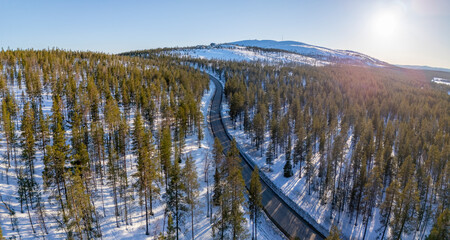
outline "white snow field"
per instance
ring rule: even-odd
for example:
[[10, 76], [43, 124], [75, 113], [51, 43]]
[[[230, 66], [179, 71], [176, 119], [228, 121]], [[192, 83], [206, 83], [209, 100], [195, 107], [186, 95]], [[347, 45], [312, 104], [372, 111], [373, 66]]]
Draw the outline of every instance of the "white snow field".
[[450, 86], [450, 80], [449, 80], [442, 78], [435, 77], [430, 81], [435, 83], [437, 84], [441, 84]]
[[270, 63], [292, 63], [309, 65], [316, 66], [322, 66], [331, 64], [330, 62], [294, 53], [275, 51], [264, 51], [252, 49], [246, 47], [231, 45], [225, 45], [217, 47], [204, 48], [186, 49], [174, 50], [170, 52], [171, 54], [181, 56], [204, 59], [213, 59], [229, 61], [246, 61], [251, 62], [256, 61]]
[[[21, 214], [20, 204], [17, 198], [17, 182], [13, 164], [8, 173], [9, 185], [6, 181], [6, 161], [2, 158], [0, 162], [0, 193], [2, 200], [15, 210], [15, 220], [10, 218], [9, 213], [0, 201], [0, 222], [3, 232], [3, 236], [7, 239], [66, 239], [66, 233], [59, 227], [56, 219], [58, 206], [54, 199], [49, 201], [49, 192], [42, 191], [42, 201], [45, 205], [46, 223], [49, 234], [45, 235], [37, 222], [37, 215], [32, 211], [32, 218], [37, 232], [33, 234], [26, 210]], [[163, 200], [157, 200], [153, 202], [153, 209], [154, 215], [150, 219], [150, 236], [145, 235], [145, 214], [137, 200], [138, 196], [134, 193], [135, 200], [130, 204], [129, 214], [132, 224], [127, 226], [121, 219], [120, 227], [116, 227], [112, 189], [106, 182], [102, 185], [100, 179], [96, 179], [98, 190], [93, 199], [96, 208], [99, 213], [102, 239], [131, 239], [135, 240], [142, 239], [156, 239], [163, 230], [165, 204]], [[207, 152], [212, 159], [212, 153], [213, 138], [209, 128], [207, 117], [211, 99], [215, 90], [215, 85], [211, 81], [209, 91], [205, 92], [201, 100], [201, 107], [204, 117], [203, 128], [204, 138], [201, 142], [201, 148], [199, 148], [196, 134], [190, 135], [186, 140], [185, 148], [183, 152], [184, 156], [190, 155], [195, 159], [200, 187], [200, 193], [198, 201], [200, 202], [194, 222], [195, 239], [205, 240], [212, 239], [212, 228], [210, 222], [210, 218], [206, 217], [206, 184], [204, 180], [204, 160]], [[265, 240], [286, 239], [283, 235], [263, 213], [259, 220], [258, 229], [258, 239]], [[35, 162], [36, 171], [34, 176], [42, 189], [42, 172], [44, 168], [42, 157], [42, 153], [38, 150]], [[128, 167], [127, 172], [132, 185], [136, 180], [132, 175], [137, 171], [134, 156], [130, 153], [127, 157]], [[44, 93], [43, 98], [43, 108], [44, 114], [51, 114], [52, 98], [50, 93]], [[9, 90], [13, 92], [19, 105], [19, 109], [23, 108], [21, 99], [22, 91], [26, 92], [24, 86], [20, 89], [16, 86], [8, 86]], [[190, 224], [190, 218], [186, 218], [186, 225], [181, 228], [180, 239], [191, 239]], [[0, 133], [0, 153], [5, 153], [6, 149], [4, 138]], [[213, 178], [213, 168], [211, 164], [209, 178], [210, 194], [212, 194]], [[247, 213], [246, 217], [249, 236], [251, 237], [249, 217]], [[18, 230], [12, 228], [11, 221], [17, 221]], [[134, 113], [131, 113], [129, 126], [133, 126]], [[16, 124], [16, 128], [20, 129], [19, 120]], [[161, 195], [165, 190], [161, 185]], [[21, 153], [18, 147], [17, 156]], [[67, 132], [67, 140], [71, 133]], [[103, 207], [106, 214], [103, 216]], [[185, 166], [183, 161], [181, 167]], [[17, 134], [21, 134], [18, 129]], [[104, 201], [102, 204], [102, 196]]]
[[208, 46], [200, 46], [189, 48], [180, 48], [162, 52], [166, 54], [185, 57], [231, 61], [242, 61], [270, 63], [291, 63], [304, 65], [319, 66], [342, 63], [358, 65], [362, 65], [382, 67], [387, 65], [386, 63], [371, 57], [357, 52], [345, 50], [335, 50], [293, 41], [254, 40], [246, 40], [229, 43], [221, 44], [212, 44]]

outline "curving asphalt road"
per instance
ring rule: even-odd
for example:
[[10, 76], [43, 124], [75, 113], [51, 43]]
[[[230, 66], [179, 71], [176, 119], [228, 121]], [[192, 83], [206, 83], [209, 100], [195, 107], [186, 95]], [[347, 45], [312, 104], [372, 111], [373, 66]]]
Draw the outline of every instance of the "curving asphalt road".
[[[325, 239], [325, 236], [303, 218], [294, 210], [279, 196], [266, 183], [262, 178], [261, 180], [262, 188], [262, 201], [263, 209], [272, 222], [290, 239]], [[220, 113], [223, 96], [223, 86], [216, 78], [210, 75], [210, 79], [214, 82], [216, 89], [211, 105], [210, 116], [210, 120], [211, 128], [215, 137], [219, 138], [221, 143], [224, 148], [224, 153], [226, 154], [230, 148], [231, 140], [226, 131], [223, 122], [222, 117]], [[243, 176], [248, 188], [253, 167], [245, 158], [244, 155], [240, 153]]]

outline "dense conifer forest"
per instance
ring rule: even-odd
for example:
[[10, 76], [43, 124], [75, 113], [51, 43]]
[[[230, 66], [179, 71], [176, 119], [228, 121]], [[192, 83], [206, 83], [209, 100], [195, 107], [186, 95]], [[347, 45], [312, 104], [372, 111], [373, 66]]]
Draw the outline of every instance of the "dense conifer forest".
[[[166, 202], [165, 221], [171, 219], [170, 227], [178, 235], [181, 212], [189, 216], [196, 209], [198, 190], [197, 176], [191, 157], [182, 153], [186, 137], [193, 135], [202, 140], [203, 116], [199, 107], [202, 96], [209, 87], [209, 78], [195, 69], [171, 62], [162, 58], [150, 60], [87, 52], [76, 52], [54, 49], [38, 51], [28, 50], [0, 51], [1, 131], [2, 163], [4, 168], [1, 174], [2, 181], [15, 192], [21, 208], [13, 207], [15, 199], [0, 197], [3, 207], [11, 217], [9, 223], [2, 221], [2, 226], [16, 232], [15, 237], [21, 238], [21, 230], [16, 216], [18, 211], [26, 213], [34, 236], [46, 236], [50, 230], [62, 232], [62, 238], [102, 238], [101, 224], [106, 214], [103, 190], [112, 194], [114, 209], [114, 226], [131, 225], [133, 220], [130, 213], [132, 203], [138, 203], [146, 220], [145, 234], [149, 234], [149, 218], [153, 213], [152, 204], [156, 201]], [[183, 169], [177, 164], [183, 162]]]
[[[265, 155], [269, 170], [275, 156], [284, 154], [285, 163], [282, 174], [287, 178], [306, 178], [308, 194], [315, 194], [323, 205], [328, 204], [338, 223], [342, 214], [349, 216], [350, 224], [364, 224], [364, 235], [375, 211], [379, 212], [379, 238], [385, 239], [390, 231], [389, 237], [396, 240], [406, 236], [424, 238], [428, 227], [435, 222], [434, 230], [443, 224], [442, 219], [448, 218], [449, 199], [450, 155], [449, 115], [450, 111], [450, 96], [441, 87], [430, 83], [430, 73], [396, 68], [375, 68], [343, 65], [339, 66], [313, 67], [304, 66], [288, 67], [228, 62], [208, 62], [195, 60], [196, 64], [212, 66], [216, 73], [226, 79], [225, 92], [229, 106], [229, 114], [236, 128], [243, 129], [261, 155]], [[266, 133], [270, 136], [268, 147], [262, 148]], [[441, 236], [449, 236], [447, 230], [441, 230]], [[293, 175], [293, 168], [298, 169], [298, 175]], [[351, 149], [344, 148], [349, 140]], [[313, 162], [314, 155], [318, 161]]]
[[[306, 178], [307, 186], [303, 190], [318, 197], [321, 204], [330, 206], [332, 214], [339, 222], [342, 215], [347, 215], [348, 224], [364, 224], [364, 236], [375, 212], [379, 214], [377, 226], [378, 237], [397, 239], [405, 237], [422, 239], [426, 237], [428, 229], [433, 225], [430, 240], [436, 235], [448, 237], [448, 230], [442, 230], [445, 224], [442, 219], [448, 219], [450, 165], [450, 140], [449, 129], [450, 97], [446, 88], [430, 82], [431, 76], [446, 75], [442, 72], [408, 70], [396, 67], [376, 68], [360, 66], [338, 65], [321, 67], [299, 66], [282, 66], [266, 63], [228, 62], [182, 58], [201, 68], [210, 67], [215, 74], [225, 79], [225, 93], [229, 107], [229, 113], [235, 129], [243, 129], [256, 149], [266, 158], [266, 165], [269, 169], [276, 155], [284, 155], [285, 163], [282, 174], [287, 178]], [[263, 148], [265, 133], [270, 136], [268, 146]], [[293, 175], [293, 168], [297, 169], [298, 175]], [[313, 163], [313, 155], [319, 160]], [[348, 141], [351, 148], [345, 149]]]
[[[132, 225], [134, 221], [145, 221], [144, 234], [164, 239], [194, 238], [194, 217], [202, 204], [207, 205], [206, 216], [210, 218], [213, 239], [244, 239], [257, 234], [258, 218], [261, 214], [259, 170], [254, 171], [247, 192], [241, 172], [238, 146], [234, 141], [226, 157], [219, 141], [214, 141], [212, 151], [204, 156], [204, 180], [208, 185], [207, 202], [199, 203], [199, 178], [194, 159], [185, 149], [187, 137], [195, 137], [200, 149], [204, 134], [204, 117], [200, 108], [201, 100], [210, 85], [209, 76], [200, 70], [206, 70], [225, 79], [225, 94], [233, 127], [243, 130], [260, 155], [265, 157], [265, 166], [268, 172], [277, 156], [283, 155], [285, 163], [281, 174], [286, 178], [305, 178], [308, 185], [302, 190], [318, 197], [321, 204], [329, 206], [338, 223], [344, 214], [351, 224], [367, 226], [378, 213], [377, 232], [380, 239], [410, 237], [436, 239], [448, 238], [450, 158], [450, 97], [447, 92], [430, 82], [428, 72], [389, 67], [378, 68], [361, 66], [335, 65], [320, 67], [258, 63], [214, 61], [168, 57], [158, 51], [133, 52], [120, 55], [53, 50], [1, 50], [0, 56], [1, 133], [0, 138], [2, 169], [1, 176], [2, 184], [9, 186], [16, 199], [0, 196], [1, 206], [8, 214], [8, 222], [1, 222], [17, 239], [22, 235], [16, 212], [25, 213], [34, 237], [46, 236], [51, 231], [58, 231], [61, 238], [88, 239], [103, 237], [102, 222], [108, 214], [115, 227]], [[155, 206], [164, 208], [163, 230], [154, 234], [150, 223]], [[105, 211], [105, 196], [111, 196], [112, 212]], [[330, 237], [339, 237], [339, 229], [332, 227]], [[252, 229], [246, 229], [246, 215], [252, 223]]]

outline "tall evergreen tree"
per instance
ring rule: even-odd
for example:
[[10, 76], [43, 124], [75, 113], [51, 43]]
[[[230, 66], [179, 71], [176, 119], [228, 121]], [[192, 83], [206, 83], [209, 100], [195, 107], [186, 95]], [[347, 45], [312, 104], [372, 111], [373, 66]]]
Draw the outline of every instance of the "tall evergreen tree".
[[192, 239], [194, 239], [194, 222], [195, 210], [199, 204], [198, 200], [199, 192], [199, 186], [196, 168], [195, 163], [192, 156], [188, 156], [185, 161], [185, 165], [182, 171], [182, 181], [184, 184], [185, 197], [185, 201], [189, 209], [191, 220], [191, 231]]
[[231, 233], [232, 239], [243, 239], [246, 235], [246, 230], [244, 226], [246, 221], [244, 217], [245, 212], [241, 211], [241, 207], [243, 207], [245, 203], [245, 199], [244, 195], [245, 189], [245, 183], [241, 171], [239, 153], [237, 146], [235, 141], [232, 141], [231, 146], [226, 159], [228, 167], [228, 174], [226, 179], [226, 183], [224, 190], [224, 199], [229, 199], [228, 204], [230, 204], [229, 223], [231, 229]]
[[182, 180], [181, 169], [179, 165], [179, 161], [174, 161], [173, 165], [170, 166], [170, 179], [167, 190], [167, 206], [174, 218], [176, 235], [176, 239], [178, 240], [179, 238], [180, 224], [184, 223], [183, 222], [184, 213], [186, 210], [186, 206], [183, 200], [185, 196], [185, 184]]
[[163, 172], [164, 172], [165, 178], [165, 182], [167, 188], [169, 172], [171, 164], [172, 147], [172, 143], [171, 136], [170, 128], [167, 126], [162, 130], [162, 134], [160, 142], [160, 160]]
[[253, 239], [257, 239], [257, 227], [258, 219], [262, 206], [262, 198], [261, 194], [262, 188], [259, 176], [259, 170], [256, 166], [252, 173], [250, 183], [249, 196], [249, 200], [250, 218], [251, 218], [253, 222], [252, 233], [252, 237]]
[[450, 211], [446, 208], [438, 217], [431, 230], [429, 236], [428, 235], [426, 239], [428, 240], [432, 240], [449, 239], [450, 237], [449, 231]]
[[47, 146], [46, 150], [47, 154], [44, 159], [44, 172], [43, 170], [44, 187], [53, 187], [62, 214], [63, 222], [67, 228], [68, 219], [66, 214], [67, 196], [67, 187], [65, 175], [66, 170], [65, 165], [68, 161], [68, 152], [69, 148], [66, 144], [64, 125], [61, 109], [62, 102], [58, 95], [54, 95], [52, 109], [52, 133], [53, 145]]
[[220, 206], [220, 199], [223, 192], [223, 176], [225, 169], [223, 149], [219, 139], [216, 137], [214, 141], [214, 145], [213, 154], [215, 168], [214, 177], [213, 202], [217, 207], [219, 204]]

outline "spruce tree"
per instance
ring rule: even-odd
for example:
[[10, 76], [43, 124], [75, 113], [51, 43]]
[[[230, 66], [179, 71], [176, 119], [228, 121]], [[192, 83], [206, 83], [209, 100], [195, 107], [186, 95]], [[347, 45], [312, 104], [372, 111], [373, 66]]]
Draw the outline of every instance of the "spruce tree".
[[49, 131], [48, 120], [48, 116], [44, 116], [41, 103], [40, 105], [39, 103], [39, 113], [38, 115], [39, 117], [37, 133], [37, 140], [38, 138], [40, 148], [43, 153], [43, 154], [45, 158], [46, 153], [45, 149], [49, 141]]
[[444, 211], [440, 213], [435, 222], [429, 234], [426, 239], [429, 240], [434, 240], [449, 239], [450, 237], [449, 231], [450, 211], [446, 208]]
[[229, 151], [226, 159], [228, 167], [228, 174], [226, 179], [226, 183], [224, 190], [224, 199], [229, 199], [228, 204], [230, 204], [229, 223], [231, 230], [231, 235], [233, 239], [240, 239], [245, 238], [246, 234], [245, 224], [246, 222], [245, 217], [244, 219], [245, 212], [241, 211], [241, 207], [243, 207], [245, 203], [245, 199], [244, 195], [245, 189], [245, 183], [241, 172], [240, 159], [238, 154], [239, 152], [236, 145], [236, 142], [233, 140]]
[[329, 236], [325, 239], [328, 240], [340, 240], [343, 239], [339, 236], [341, 236], [341, 232], [337, 226], [333, 224], [331, 228], [331, 230]]
[[266, 164], [269, 165], [269, 169], [270, 171], [272, 170], [271, 166], [272, 167], [274, 159], [274, 144], [271, 142], [268, 147], [266, 153]]
[[165, 183], [167, 187], [168, 181], [169, 172], [171, 164], [172, 146], [171, 134], [169, 126], [167, 126], [162, 130], [162, 134], [160, 142], [160, 160], [164, 174], [165, 178]]
[[291, 161], [291, 140], [290, 135], [288, 139], [288, 144], [286, 147], [285, 153], [285, 157], [286, 163], [284, 167], [284, 177], [288, 178], [294, 175], [293, 174], [293, 173]]
[[178, 240], [179, 238], [180, 224], [182, 224], [184, 213], [186, 210], [185, 202], [182, 200], [185, 196], [185, 184], [182, 180], [181, 169], [178, 161], [174, 161], [173, 165], [170, 166], [170, 179], [167, 190], [167, 206], [174, 218], [176, 235], [176, 239]]
[[195, 214], [194, 211], [199, 204], [198, 200], [199, 192], [199, 184], [197, 178], [197, 173], [195, 163], [192, 156], [188, 156], [185, 161], [185, 165], [182, 171], [182, 181], [184, 184], [185, 197], [185, 201], [189, 209], [191, 220], [191, 231], [192, 239], [194, 239], [194, 218]]
[[253, 222], [252, 235], [252, 239], [257, 239], [257, 227], [258, 219], [262, 206], [262, 198], [261, 194], [262, 188], [259, 176], [259, 170], [256, 166], [252, 173], [250, 183], [249, 196], [249, 200], [250, 218], [251, 218]]
[[66, 213], [67, 197], [66, 191], [67, 187], [65, 175], [66, 170], [65, 165], [68, 160], [68, 147], [66, 143], [63, 118], [61, 111], [61, 107], [62, 103], [58, 95], [54, 95], [53, 100], [52, 113], [52, 129], [53, 145], [47, 146], [46, 150], [47, 154], [44, 159], [44, 169], [43, 173], [44, 185], [46, 187], [52, 187], [54, 188], [61, 212], [64, 224], [67, 224], [68, 221]]
[[35, 146], [35, 141], [34, 134], [35, 136], [33, 125], [34, 127], [34, 115], [33, 111], [30, 107], [30, 103], [26, 103], [24, 107], [24, 111], [22, 119], [22, 123], [21, 127], [22, 133], [21, 140], [22, 154], [22, 158], [27, 168], [27, 172], [31, 178], [34, 173], [34, 167], [35, 151], [36, 153]]
[[225, 169], [224, 159], [223, 148], [221, 144], [219, 139], [216, 137], [214, 141], [214, 145], [213, 154], [215, 168], [214, 177], [213, 201], [213, 202], [215, 206], [219, 206], [220, 204], [220, 199], [223, 192], [223, 185], [222, 187], [223, 176]]

